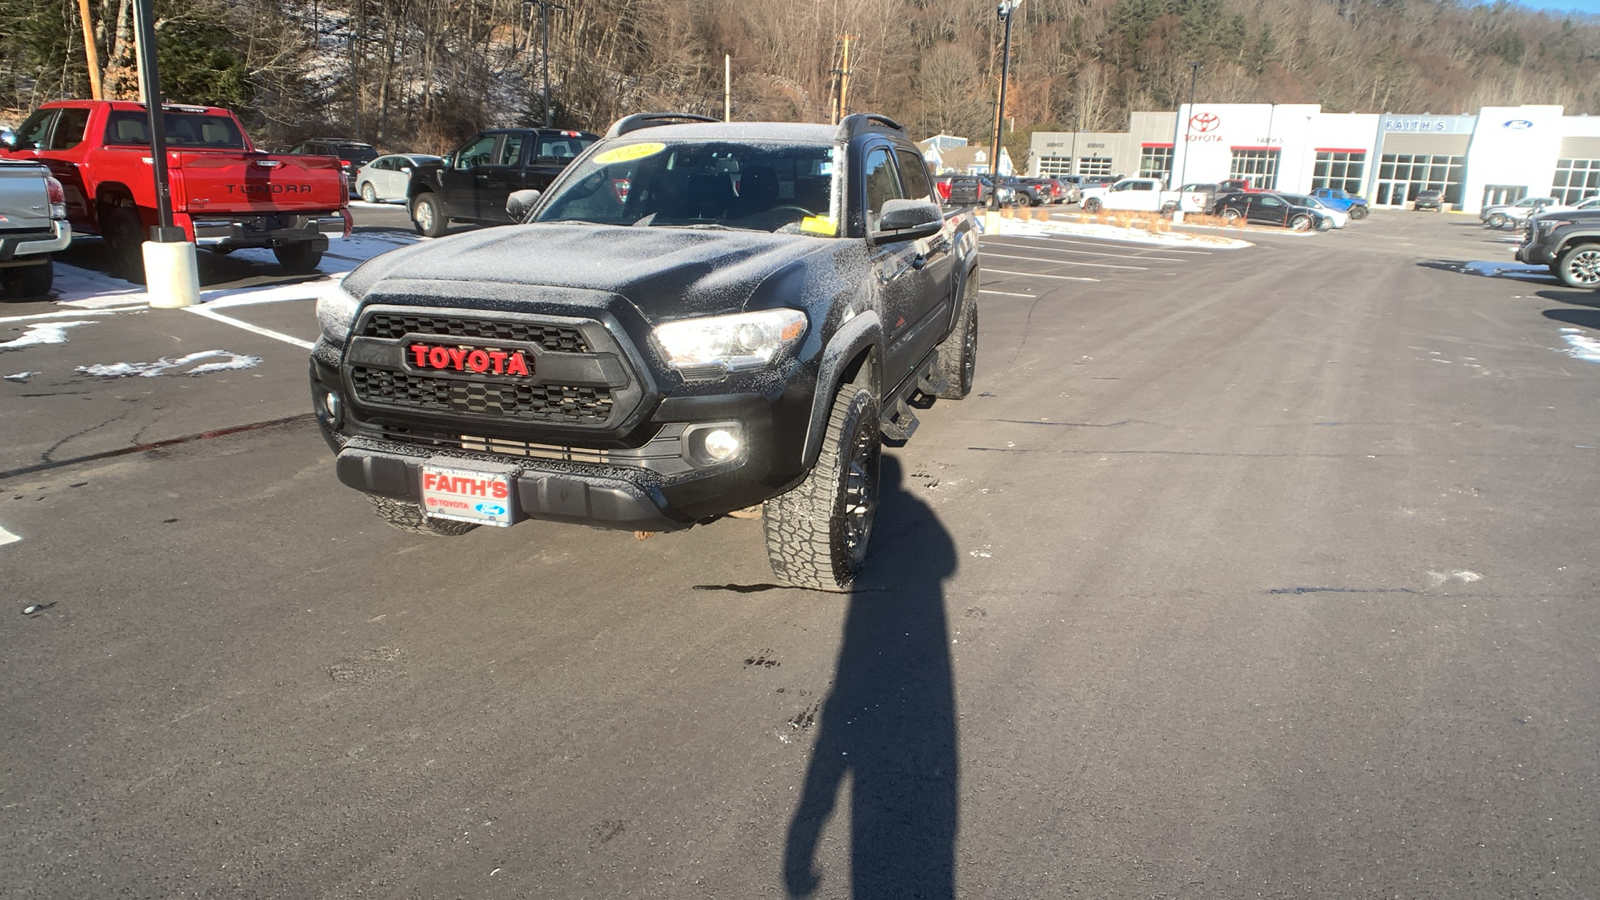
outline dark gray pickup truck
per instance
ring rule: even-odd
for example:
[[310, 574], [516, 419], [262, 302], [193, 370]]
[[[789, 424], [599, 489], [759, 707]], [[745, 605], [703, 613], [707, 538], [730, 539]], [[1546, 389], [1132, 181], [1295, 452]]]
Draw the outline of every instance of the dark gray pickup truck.
[[1545, 266], [1568, 287], [1600, 290], [1600, 210], [1585, 209], [1542, 213], [1530, 218], [1525, 228], [1523, 240], [1515, 254], [1515, 258], [1526, 263]]
[[72, 232], [67, 220], [63, 185], [44, 166], [31, 162], [0, 160], [0, 299], [8, 301], [37, 299], [49, 293], [53, 280], [53, 263], [49, 254], [65, 249], [70, 243]]
[[978, 247], [970, 214], [941, 212], [922, 155], [899, 125], [881, 116], [853, 115], [836, 126], [780, 123], [723, 123], [697, 116], [656, 114], [626, 117], [571, 165], [544, 194], [512, 196], [525, 224], [460, 234], [385, 254], [360, 266], [317, 304], [322, 334], [311, 354], [312, 401], [342, 482], [369, 495], [380, 517], [404, 530], [445, 535], [537, 518], [644, 532], [677, 530], [763, 504], [766, 547], [775, 575], [790, 585], [845, 590], [863, 563], [878, 501], [881, 438], [907, 440], [917, 424], [910, 402], [920, 396], [960, 399], [972, 389], [978, 337]]

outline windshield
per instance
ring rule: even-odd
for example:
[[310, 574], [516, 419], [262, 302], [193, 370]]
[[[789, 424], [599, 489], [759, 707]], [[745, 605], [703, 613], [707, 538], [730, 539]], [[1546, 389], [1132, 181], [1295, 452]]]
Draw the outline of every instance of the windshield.
[[820, 144], [801, 144], [683, 141], [611, 143], [576, 165], [563, 177], [534, 220], [540, 222], [590, 222], [603, 224], [666, 227], [719, 227], [791, 233], [837, 235], [838, 207], [833, 146]]

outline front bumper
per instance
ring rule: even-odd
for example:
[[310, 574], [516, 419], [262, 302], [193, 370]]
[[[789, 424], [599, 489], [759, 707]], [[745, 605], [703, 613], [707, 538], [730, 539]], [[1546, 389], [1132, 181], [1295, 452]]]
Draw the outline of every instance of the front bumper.
[[[0, 237], [0, 263], [12, 261], [19, 257], [29, 257], [56, 252], [68, 248], [72, 238], [72, 232], [69, 224], [64, 220], [53, 220], [50, 231]], [[28, 259], [21, 262], [32, 263], [36, 260]]]
[[[659, 531], [682, 530], [694, 522], [675, 518], [663, 511], [669, 505], [659, 486], [644, 477], [629, 478], [622, 474], [577, 466], [559, 468], [530, 465], [520, 466], [511, 479], [519, 517], [587, 524], [626, 530]], [[356, 439], [349, 442], [336, 459], [336, 475], [343, 484], [366, 493], [414, 502], [421, 501], [421, 472], [424, 464], [437, 459], [431, 454], [411, 452], [396, 446]], [[449, 461], [470, 465], [473, 456], [452, 455]], [[504, 465], [505, 458], [485, 456], [480, 460]]]
[[1533, 242], [1520, 244], [1514, 254], [1516, 260], [1529, 264], [1550, 266], [1554, 261], [1554, 255], [1548, 245], [1540, 242]]

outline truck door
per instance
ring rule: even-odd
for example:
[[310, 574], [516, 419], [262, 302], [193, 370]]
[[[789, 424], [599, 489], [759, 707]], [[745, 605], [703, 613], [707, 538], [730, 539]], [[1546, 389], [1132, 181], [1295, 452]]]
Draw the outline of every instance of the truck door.
[[923, 354], [918, 351], [930, 329], [924, 320], [932, 288], [925, 272], [927, 259], [920, 241], [898, 239], [892, 234], [879, 233], [878, 221], [884, 203], [904, 196], [898, 179], [891, 149], [885, 145], [872, 147], [865, 151], [861, 183], [865, 227], [884, 318], [885, 348], [884, 389], [892, 389], [909, 375]]
[[523, 181], [523, 168], [525, 164], [526, 135], [518, 133], [504, 133], [490, 163], [479, 167], [474, 176], [476, 213], [476, 218], [496, 222], [509, 223], [511, 219], [504, 209], [510, 193], [521, 188]]
[[476, 188], [476, 178], [481, 169], [492, 164], [500, 135], [492, 133], [479, 135], [457, 150], [440, 173], [440, 184], [447, 216], [468, 219], [477, 218]]

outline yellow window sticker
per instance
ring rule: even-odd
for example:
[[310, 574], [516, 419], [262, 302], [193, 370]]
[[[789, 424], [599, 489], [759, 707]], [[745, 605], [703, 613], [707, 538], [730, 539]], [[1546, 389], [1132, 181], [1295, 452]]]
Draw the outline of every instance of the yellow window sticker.
[[837, 226], [835, 220], [829, 216], [810, 216], [803, 219], [799, 225], [802, 232], [828, 236], [833, 236], [837, 234]]
[[662, 151], [665, 147], [664, 143], [647, 142], [625, 145], [602, 152], [593, 158], [593, 163], [597, 165], [607, 165], [635, 160], [651, 156]]

